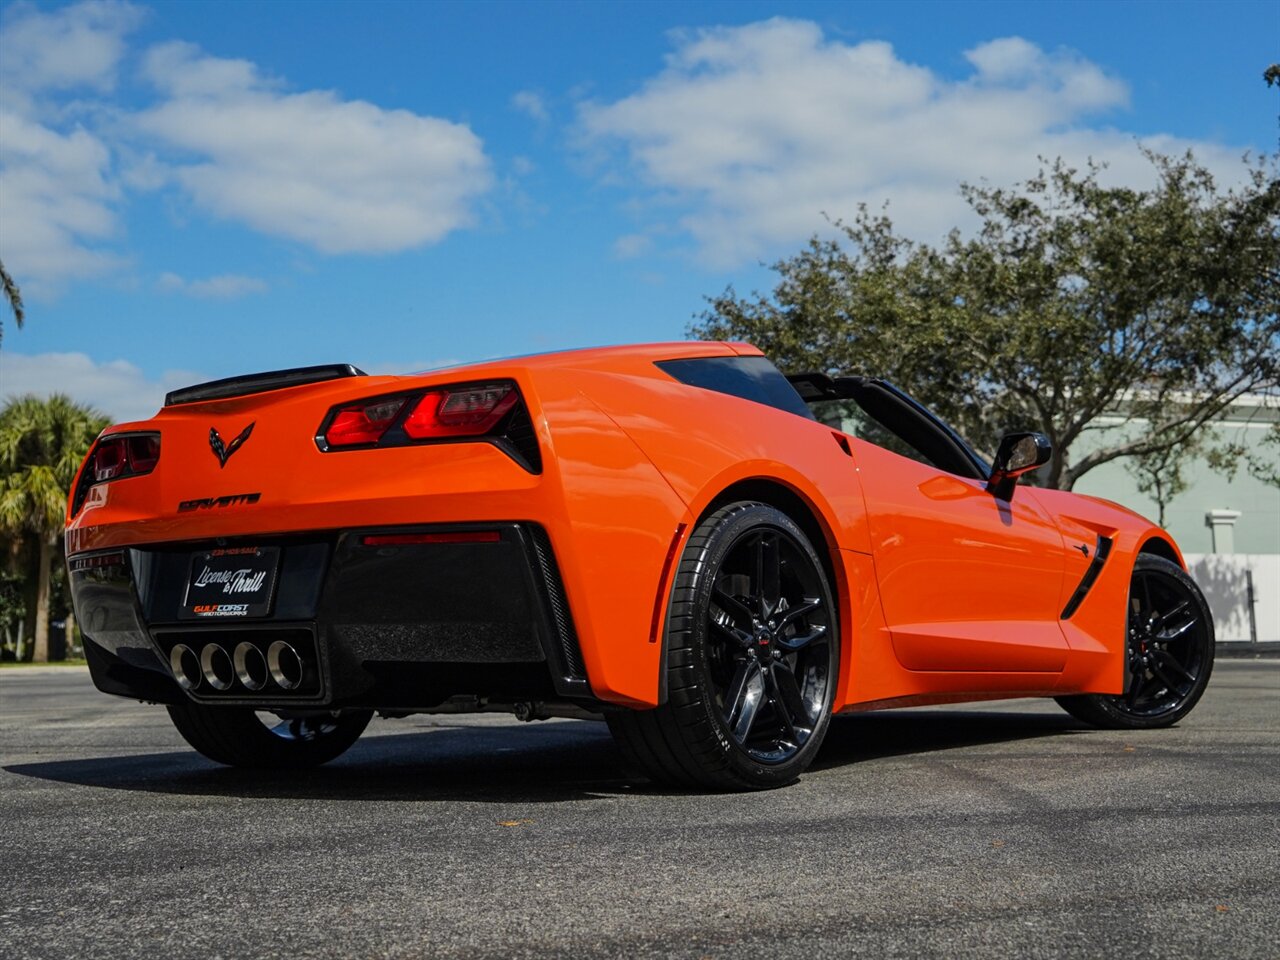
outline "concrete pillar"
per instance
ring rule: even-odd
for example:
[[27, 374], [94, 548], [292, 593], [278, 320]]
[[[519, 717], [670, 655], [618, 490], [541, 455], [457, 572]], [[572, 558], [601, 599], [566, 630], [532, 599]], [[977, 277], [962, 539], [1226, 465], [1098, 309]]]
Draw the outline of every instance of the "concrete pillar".
[[1234, 554], [1234, 525], [1241, 515], [1240, 511], [1225, 509], [1215, 509], [1206, 512], [1206, 525], [1210, 527], [1212, 540], [1212, 554]]

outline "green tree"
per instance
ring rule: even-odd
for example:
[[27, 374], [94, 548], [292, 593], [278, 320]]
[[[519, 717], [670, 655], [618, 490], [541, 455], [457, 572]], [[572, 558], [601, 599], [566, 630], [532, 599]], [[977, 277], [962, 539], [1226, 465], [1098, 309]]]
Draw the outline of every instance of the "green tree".
[[53, 564], [62, 558], [61, 538], [69, 489], [84, 457], [96, 436], [108, 423], [107, 418], [91, 408], [74, 402], [64, 395], [54, 394], [46, 399], [30, 395], [10, 399], [0, 410], [0, 531], [15, 542], [23, 538], [34, 542], [37, 561], [34, 597], [34, 660], [47, 661], [50, 584]]
[[[20, 291], [17, 285], [0, 260], [0, 286], [13, 314], [17, 327], [21, 329], [25, 316], [25, 310]], [[0, 341], [2, 341], [3, 331], [3, 323], [0, 323]]]
[[[730, 287], [689, 330], [703, 339], [751, 340], [787, 371], [862, 372], [885, 376], [934, 408], [980, 450], [993, 450], [998, 435], [1011, 429], [1034, 429], [1049, 435], [1055, 452], [1040, 481], [1067, 490], [1092, 469], [1123, 458], [1168, 471], [1209, 422], [1245, 393], [1274, 391], [1280, 383], [1280, 184], [1275, 157], [1247, 164], [1244, 184], [1224, 191], [1194, 158], [1149, 154], [1157, 183], [1148, 190], [1102, 186], [1096, 165], [1080, 172], [1058, 159], [1032, 179], [1013, 188], [965, 185], [961, 192], [979, 219], [978, 230], [952, 233], [939, 247], [910, 241], [896, 232], [888, 216], [861, 209], [853, 223], [838, 223], [838, 239], [813, 238], [801, 253], [773, 265], [780, 278], [772, 294], [740, 298]], [[1097, 435], [1104, 414], [1123, 427]]]

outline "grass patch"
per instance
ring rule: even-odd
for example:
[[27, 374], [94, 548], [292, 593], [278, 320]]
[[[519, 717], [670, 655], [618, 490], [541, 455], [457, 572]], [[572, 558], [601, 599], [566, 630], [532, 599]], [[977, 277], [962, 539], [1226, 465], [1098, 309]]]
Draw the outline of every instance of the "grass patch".
[[87, 665], [87, 661], [83, 659], [70, 659], [59, 661], [52, 661], [44, 663], [5, 661], [0, 661], [0, 669], [18, 669], [34, 667], [82, 667]]

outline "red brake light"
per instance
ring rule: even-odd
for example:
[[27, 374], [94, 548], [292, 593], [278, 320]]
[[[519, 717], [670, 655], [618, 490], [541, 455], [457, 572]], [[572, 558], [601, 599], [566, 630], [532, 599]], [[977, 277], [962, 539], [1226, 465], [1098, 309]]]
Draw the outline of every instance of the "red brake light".
[[332, 447], [376, 443], [394, 422], [407, 402], [406, 397], [371, 402], [364, 402], [348, 405], [338, 409], [324, 435], [325, 442]]
[[150, 473], [156, 466], [160, 453], [160, 441], [158, 435], [133, 435], [129, 436], [103, 438], [94, 450], [91, 468], [94, 484], [124, 477]]
[[489, 432], [517, 402], [519, 396], [511, 383], [481, 383], [430, 391], [423, 395], [403, 424], [404, 431], [411, 439], [420, 439], [483, 435]]
[[160, 451], [160, 444], [158, 435], [128, 437], [126, 443], [127, 457], [133, 474], [143, 474], [151, 472], [158, 462]]
[[93, 467], [94, 483], [102, 482], [113, 479], [120, 475], [125, 468], [126, 458], [126, 448], [124, 439], [106, 439], [100, 443], [94, 453]]

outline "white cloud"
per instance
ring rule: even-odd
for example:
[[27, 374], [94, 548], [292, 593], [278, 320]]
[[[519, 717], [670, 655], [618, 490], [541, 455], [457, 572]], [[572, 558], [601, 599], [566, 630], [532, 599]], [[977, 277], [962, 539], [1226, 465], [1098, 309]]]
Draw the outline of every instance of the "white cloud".
[[218, 216], [244, 223], [258, 231], [299, 241], [327, 253], [377, 253], [398, 251], [437, 241], [472, 221], [472, 202], [492, 185], [492, 173], [480, 139], [465, 125], [400, 110], [386, 110], [368, 102], [343, 100], [330, 91], [287, 93], [249, 62], [214, 58], [185, 43], [166, 43], [147, 52], [144, 71], [167, 99], [135, 117], [136, 128], [168, 148], [196, 159], [173, 162], [172, 175], [201, 207]]
[[0, 381], [4, 398], [30, 393], [44, 396], [56, 392], [67, 394], [77, 401], [91, 405], [106, 414], [115, 422], [149, 419], [163, 406], [165, 393], [178, 387], [209, 379], [191, 371], [168, 371], [158, 380], [148, 378], [138, 367], [124, 360], [97, 362], [84, 353], [50, 353], [27, 355], [6, 350], [0, 352]]
[[622, 235], [616, 239], [614, 245], [614, 254], [620, 259], [632, 259], [648, 252], [652, 245], [652, 239], [649, 235], [640, 233]]
[[127, 3], [100, 0], [67, 6], [46, 14], [30, 3], [15, 3], [5, 11], [3, 28], [0, 32], [0, 84], [9, 91], [39, 91], [85, 87], [109, 92], [115, 85], [117, 67], [125, 52], [125, 36], [144, 20], [145, 10]]
[[121, 258], [103, 245], [118, 232], [116, 208], [120, 193], [111, 176], [112, 154], [105, 142], [82, 125], [75, 111], [48, 102], [49, 94], [81, 91], [109, 92], [114, 86], [127, 35], [145, 15], [139, 8], [120, 2], [89, 2], [46, 13], [27, 3], [15, 4], [5, 10], [0, 35], [0, 224], [0, 257], [30, 296], [50, 293], [64, 280], [98, 275], [120, 266]]
[[[290, 92], [249, 61], [209, 57], [187, 43], [166, 43], [148, 50], [141, 66], [159, 93], [152, 106], [137, 113], [124, 106], [114, 92], [129, 51], [127, 37], [146, 17], [146, 10], [117, 0], [95, 0], [46, 12], [29, 3], [10, 4], [0, 17], [0, 257], [31, 297], [53, 294], [68, 281], [102, 275], [127, 265], [120, 221], [129, 190], [180, 189], [201, 209], [267, 234], [289, 238], [328, 253], [385, 253], [436, 242], [472, 221], [475, 202], [492, 184], [490, 162], [479, 139], [466, 125], [342, 98], [329, 91]], [[224, 296], [254, 291], [216, 277], [186, 290], [193, 295]]]
[[549, 113], [544, 99], [541, 94], [531, 90], [520, 90], [511, 97], [511, 103], [514, 108], [539, 122], [546, 122], [549, 118]]
[[[585, 150], [621, 150], [632, 174], [648, 190], [650, 216], [675, 215], [678, 228], [695, 239], [703, 256], [717, 265], [732, 265], [795, 242], [825, 227], [820, 215], [851, 217], [860, 201], [876, 206], [889, 199], [894, 223], [913, 236], [932, 239], [970, 218], [956, 187], [963, 181], [1016, 182], [1037, 172], [1037, 156], [1061, 156], [1077, 164], [1091, 157], [1110, 163], [1109, 179], [1132, 183], [1149, 182], [1152, 175], [1131, 134], [1086, 125], [1128, 105], [1127, 86], [1075, 53], [1044, 50], [1018, 37], [996, 39], [965, 52], [974, 74], [953, 81], [899, 58], [889, 44], [873, 41], [851, 44], [826, 39], [814, 22], [775, 19], [745, 26], [677, 33], [663, 69], [631, 95], [613, 102], [585, 102], [579, 105], [578, 136]], [[1236, 150], [1156, 136], [1143, 142], [1167, 153], [1193, 146], [1202, 162], [1236, 180], [1241, 175]]]
[[114, 236], [118, 228], [113, 205], [120, 193], [109, 177], [110, 154], [103, 142], [82, 128], [60, 133], [0, 106], [0, 244], [0, 257], [27, 293], [45, 293], [64, 280], [98, 275], [118, 265], [120, 258], [100, 245]]
[[156, 285], [161, 291], [181, 293], [198, 298], [213, 299], [231, 299], [267, 291], [269, 285], [262, 279], [243, 275], [231, 274], [218, 275], [201, 280], [188, 280], [174, 273], [166, 272], [159, 277]]

